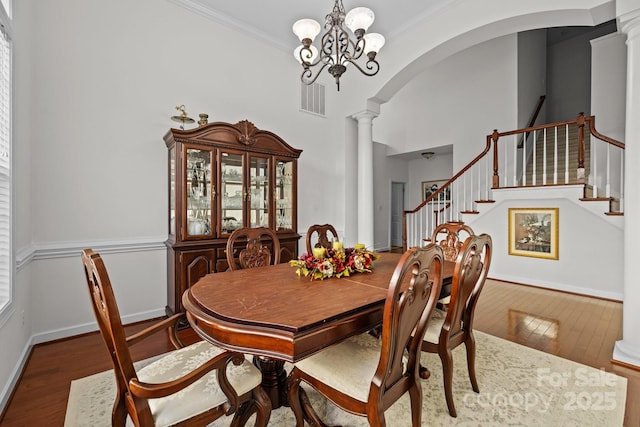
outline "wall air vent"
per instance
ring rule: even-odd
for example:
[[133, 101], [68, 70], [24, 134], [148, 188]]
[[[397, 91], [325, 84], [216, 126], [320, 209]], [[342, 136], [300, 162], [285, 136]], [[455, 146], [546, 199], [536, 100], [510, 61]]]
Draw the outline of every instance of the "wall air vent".
[[309, 85], [300, 82], [301, 87], [300, 108], [303, 111], [322, 116], [325, 117], [325, 86], [317, 83], [313, 83]]

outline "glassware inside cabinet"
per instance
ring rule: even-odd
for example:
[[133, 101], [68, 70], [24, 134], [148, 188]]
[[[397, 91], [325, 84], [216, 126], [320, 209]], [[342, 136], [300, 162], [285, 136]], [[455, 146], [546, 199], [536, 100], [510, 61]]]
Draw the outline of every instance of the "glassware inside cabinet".
[[221, 155], [221, 193], [222, 199], [221, 203], [222, 217], [221, 229], [222, 233], [230, 233], [243, 226], [243, 202], [245, 198], [243, 183], [243, 155], [223, 152]]
[[276, 230], [289, 230], [293, 228], [293, 207], [292, 203], [293, 197], [293, 161], [277, 160], [276, 164], [275, 201], [275, 206], [276, 210], [275, 214]]
[[212, 164], [211, 151], [190, 148], [186, 150], [186, 189], [187, 211], [186, 219], [187, 221], [187, 236], [194, 236], [211, 235], [212, 231], [211, 226], [212, 220], [211, 216], [212, 212], [211, 208], [212, 192], [211, 178], [212, 174], [211, 168]]
[[249, 161], [250, 171], [250, 180], [249, 184], [250, 192], [250, 227], [269, 227], [269, 158], [251, 156]]

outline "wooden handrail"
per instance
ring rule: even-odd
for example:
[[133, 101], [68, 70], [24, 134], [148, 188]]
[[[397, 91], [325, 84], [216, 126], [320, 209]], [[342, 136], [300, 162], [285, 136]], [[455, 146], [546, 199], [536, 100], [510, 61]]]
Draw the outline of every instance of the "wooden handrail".
[[404, 213], [415, 213], [427, 204], [435, 199], [437, 195], [441, 193], [452, 183], [459, 177], [462, 175], [488, 153], [491, 145], [488, 139], [485, 149], [478, 155], [456, 174], [444, 184], [440, 188], [425, 199], [422, 203], [412, 210], [405, 210]]
[[625, 143], [616, 140], [601, 134], [595, 129], [595, 116], [590, 116], [585, 118], [586, 121], [589, 122], [589, 130], [592, 135], [601, 140], [622, 149], [625, 149]]
[[[528, 123], [527, 127], [531, 127], [534, 126], [543, 104], [546, 98], [546, 95], [541, 95], [539, 99], [536, 107]], [[524, 145], [525, 139], [528, 138], [528, 134], [523, 134], [518, 143], [518, 148], [522, 148]]]

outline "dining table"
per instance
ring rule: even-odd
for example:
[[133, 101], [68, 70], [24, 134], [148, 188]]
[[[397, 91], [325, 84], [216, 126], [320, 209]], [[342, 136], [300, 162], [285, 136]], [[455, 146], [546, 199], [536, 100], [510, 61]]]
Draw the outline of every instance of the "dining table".
[[[388, 286], [401, 254], [381, 252], [371, 271], [320, 280], [296, 274], [296, 270], [287, 263], [247, 269], [206, 274], [184, 292], [182, 299], [190, 325], [202, 338], [225, 349], [254, 355], [254, 363], [263, 373], [262, 386], [269, 396], [274, 409], [287, 404], [285, 362], [293, 363], [352, 336], [370, 331], [380, 325]], [[443, 267], [443, 284], [440, 298], [449, 294], [455, 263], [445, 261]]]

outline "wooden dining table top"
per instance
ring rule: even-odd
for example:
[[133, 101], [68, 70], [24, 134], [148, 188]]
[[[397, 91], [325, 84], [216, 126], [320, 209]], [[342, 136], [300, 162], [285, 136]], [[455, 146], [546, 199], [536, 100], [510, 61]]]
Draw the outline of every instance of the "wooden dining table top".
[[[293, 362], [297, 361], [350, 336], [365, 332], [380, 324], [388, 286], [401, 254], [381, 253], [371, 272], [353, 274], [347, 277], [320, 280], [296, 275], [296, 269], [287, 264], [223, 272], [206, 275], [188, 289], [183, 296], [183, 302], [189, 322], [195, 331], [205, 339], [226, 349]], [[444, 262], [443, 283], [450, 283], [455, 263]]]

